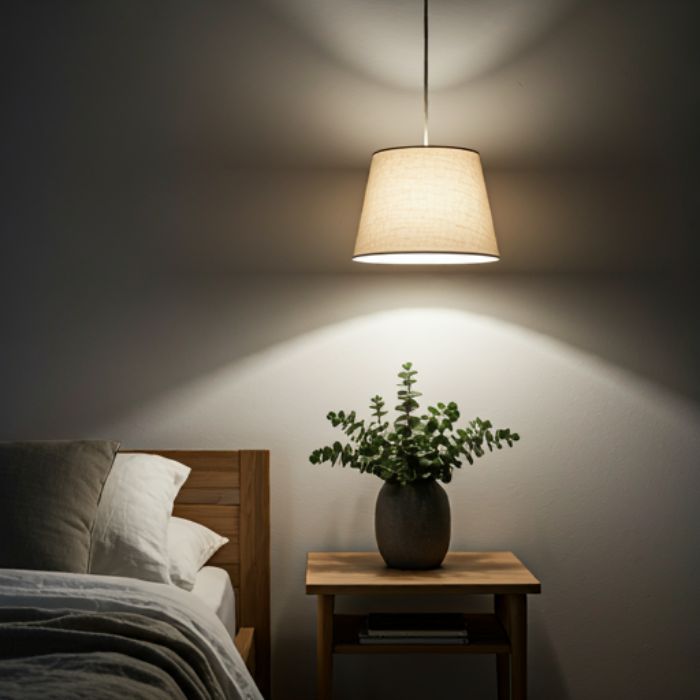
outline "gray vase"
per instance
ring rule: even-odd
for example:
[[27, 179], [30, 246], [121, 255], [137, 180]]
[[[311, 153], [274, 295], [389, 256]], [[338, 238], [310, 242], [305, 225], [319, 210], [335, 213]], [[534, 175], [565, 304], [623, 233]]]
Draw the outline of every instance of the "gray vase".
[[426, 480], [403, 486], [388, 482], [384, 483], [378, 495], [375, 513], [375, 532], [379, 551], [388, 567], [400, 569], [432, 569], [440, 566], [449, 548], [451, 523], [449, 500], [443, 487], [436, 480]]

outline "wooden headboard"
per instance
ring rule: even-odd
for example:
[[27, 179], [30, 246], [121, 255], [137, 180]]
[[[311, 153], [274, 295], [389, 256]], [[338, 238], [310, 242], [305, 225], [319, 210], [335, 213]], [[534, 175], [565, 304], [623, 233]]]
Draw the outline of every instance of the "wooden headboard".
[[235, 592], [237, 628], [254, 628], [252, 639], [254, 647], [254, 674], [257, 685], [266, 699], [270, 693], [270, 522], [269, 491], [269, 452], [265, 450], [215, 451], [202, 450], [122, 450], [126, 452], [142, 452], [160, 455], [189, 466], [192, 470], [176, 500], [173, 515], [199, 522], [231, 540], [207, 563], [223, 568], [229, 573]]

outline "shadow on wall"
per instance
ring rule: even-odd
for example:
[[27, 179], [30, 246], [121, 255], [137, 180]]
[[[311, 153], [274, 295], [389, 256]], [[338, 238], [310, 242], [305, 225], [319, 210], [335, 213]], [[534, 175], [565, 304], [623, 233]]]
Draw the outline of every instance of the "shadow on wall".
[[[329, 62], [333, 62], [390, 87], [416, 90], [418, 85], [416, 70], [422, 60], [421, 32], [422, 28], [422, 3], [383, 3], [342, 0], [326, 8], [313, 1], [305, 0], [289, 3], [282, 0], [264, 0], [270, 10], [300, 34], [305, 42], [311, 40]], [[497, 3], [467, 3], [444, 0], [430, 6], [431, 32], [437, 48], [431, 57], [434, 86], [440, 88], [463, 84], [481, 77], [518, 59], [553, 33], [581, 0], [531, 0], [526, 5], [515, 0]]]

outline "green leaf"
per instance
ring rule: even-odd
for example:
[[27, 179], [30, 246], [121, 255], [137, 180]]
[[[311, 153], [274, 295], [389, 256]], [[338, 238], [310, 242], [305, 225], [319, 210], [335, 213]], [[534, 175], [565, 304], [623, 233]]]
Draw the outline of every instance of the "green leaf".
[[461, 467], [463, 460], [471, 464], [485, 454], [485, 450], [500, 449], [505, 445], [511, 448], [521, 437], [507, 428], [492, 429], [492, 422], [477, 417], [462, 427], [456, 425], [460, 415], [456, 402], [442, 403], [428, 407], [426, 413], [417, 415], [416, 411], [420, 408], [417, 399], [423, 394], [414, 389], [416, 372], [410, 363], [405, 362], [399, 375], [397, 414], [394, 420], [382, 421], [382, 417], [388, 414], [384, 399], [378, 394], [369, 400], [373, 419], [367, 423], [353, 411], [328, 412], [326, 417], [333, 427], [338, 428], [347, 436], [347, 445], [337, 441], [332, 444], [312, 451], [308, 458], [311, 464], [329, 463], [333, 465], [338, 463], [398, 484], [407, 484], [420, 479], [439, 479], [446, 483], [451, 480], [453, 470]]

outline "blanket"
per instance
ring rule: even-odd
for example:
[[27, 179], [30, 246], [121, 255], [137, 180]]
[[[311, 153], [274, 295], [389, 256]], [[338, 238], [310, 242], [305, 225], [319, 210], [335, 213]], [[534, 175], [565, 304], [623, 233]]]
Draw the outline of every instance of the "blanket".
[[216, 616], [198, 608], [191, 594], [158, 584], [149, 584], [131, 579], [33, 572], [0, 572], [0, 700], [80, 699], [193, 700], [259, 699], [260, 695], [245, 667]]
[[133, 613], [91, 613], [44, 610], [37, 608], [0, 608], [0, 698], [56, 697], [60, 690], [68, 697], [116, 698], [179, 698], [195, 700], [224, 700], [225, 694], [205, 656], [185, 627]]

